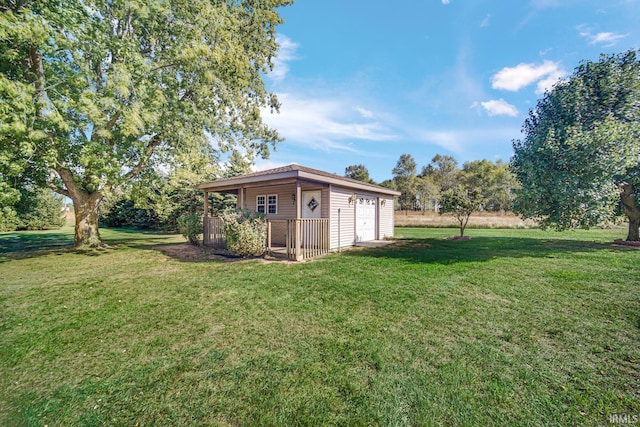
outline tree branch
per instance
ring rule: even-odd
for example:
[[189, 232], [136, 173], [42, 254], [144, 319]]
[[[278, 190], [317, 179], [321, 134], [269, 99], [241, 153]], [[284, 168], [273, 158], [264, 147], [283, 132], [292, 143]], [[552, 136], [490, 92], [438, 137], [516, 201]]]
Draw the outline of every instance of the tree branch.
[[140, 160], [125, 176], [126, 179], [130, 179], [138, 175], [147, 164], [148, 161], [156, 148], [161, 144], [162, 140], [160, 136], [156, 133], [151, 139], [145, 148], [143, 154], [141, 154]]
[[[69, 189], [70, 188], [64, 178], [63, 179], [61, 171], [63, 168], [57, 169], [50, 169], [50, 175], [54, 175], [56, 172], [61, 178], [66, 187], [67, 188], [63, 188], [57, 185], [50, 179], [46, 181], [46, 185], [52, 190], [69, 198], [74, 199], [73, 195]], [[66, 173], [66, 178], [72, 180], [74, 179], [70, 171], [64, 169]]]
[[35, 77], [33, 83], [35, 87], [38, 101], [38, 114], [42, 116], [46, 107], [46, 98], [45, 79], [41, 53], [32, 45], [29, 50], [30, 67]]

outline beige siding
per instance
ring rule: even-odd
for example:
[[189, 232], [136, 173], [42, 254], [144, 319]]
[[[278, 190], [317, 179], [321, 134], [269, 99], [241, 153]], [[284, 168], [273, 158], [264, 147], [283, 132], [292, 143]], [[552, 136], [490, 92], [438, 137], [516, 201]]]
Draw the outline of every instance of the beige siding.
[[393, 196], [387, 196], [381, 195], [379, 200], [378, 221], [378, 239], [383, 239], [387, 237], [394, 237], [394, 200]]
[[[331, 199], [330, 206], [331, 210], [330, 217], [330, 249], [334, 250], [340, 247], [347, 247], [354, 245], [355, 231], [355, 204], [348, 199], [354, 194], [352, 190], [333, 186], [331, 188]], [[340, 223], [340, 230], [338, 230], [338, 223]]]
[[[277, 209], [277, 214], [267, 214], [267, 218], [271, 220], [283, 220], [296, 218], [296, 203], [291, 196], [296, 195], [296, 188], [295, 184], [285, 184], [283, 185], [275, 185], [260, 187], [254, 187], [245, 189], [245, 203], [244, 208], [254, 211], [256, 210], [257, 198], [258, 195], [272, 195], [276, 194], [278, 196]], [[286, 222], [274, 222], [272, 225], [272, 244], [277, 245], [284, 245], [286, 242]], [[321, 188], [317, 186], [313, 186], [302, 184], [301, 191], [322, 189], [321, 214], [323, 218], [328, 218], [329, 212], [329, 191], [327, 187]]]
[[[341, 247], [348, 247], [354, 245], [355, 235], [355, 202], [349, 202], [350, 197], [364, 196], [377, 198], [377, 210], [376, 214], [377, 222], [377, 239], [382, 239], [386, 237], [392, 237], [394, 232], [394, 197], [370, 192], [364, 192], [336, 186], [326, 187], [315, 186], [307, 183], [302, 183], [301, 190], [322, 190], [321, 214], [323, 218], [330, 218], [330, 249], [335, 250]], [[294, 219], [296, 215], [296, 205], [292, 198], [296, 191], [296, 184], [285, 184], [281, 185], [249, 188], [244, 190], [245, 198], [244, 208], [256, 211], [256, 196], [278, 194], [277, 214], [268, 214], [267, 217], [272, 220]], [[272, 223], [272, 244], [284, 244], [286, 229], [285, 223]], [[340, 229], [338, 232], [338, 215], [340, 219]], [[384, 205], [380, 201], [385, 200]]]
[[296, 212], [296, 208], [295, 203], [292, 199], [292, 194], [295, 194], [295, 185], [291, 184], [292, 185], [283, 185], [249, 188], [245, 190], [245, 208], [254, 211], [256, 210], [256, 199], [258, 195], [277, 195], [277, 214], [267, 214], [267, 218], [275, 220], [295, 218]]
[[328, 187], [326, 187], [322, 189], [322, 200], [323, 202], [321, 207], [322, 211], [322, 218], [329, 218], [330, 214], [331, 205], [330, 190]]
[[[353, 245], [355, 240], [355, 203], [349, 203], [349, 199], [352, 195], [356, 198], [360, 196], [375, 198], [377, 202], [376, 221], [377, 221], [376, 234], [376, 239], [381, 239], [394, 236], [394, 197], [370, 192], [353, 191], [349, 189], [340, 187], [331, 186], [331, 232], [330, 236], [331, 242], [331, 249], [334, 250], [340, 247], [344, 247]], [[338, 209], [340, 209], [340, 242], [338, 245]]]
[[[271, 220], [282, 220], [295, 218], [296, 214], [296, 209], [295, 202], [291, 199], [296, 190], [295, 185], [291, 184], [287, 185], [282, 185], [262, 187], [258, 187], [245, 189], [245, 208], [256, 211], [257, 195], [277, 195], [277, 214], [267, 214], [267, 218]], [[274, 222], [272, 225], [272, 234], [271, 241], [272, 245], [285, 245], [286, 241], [286, 222]]]

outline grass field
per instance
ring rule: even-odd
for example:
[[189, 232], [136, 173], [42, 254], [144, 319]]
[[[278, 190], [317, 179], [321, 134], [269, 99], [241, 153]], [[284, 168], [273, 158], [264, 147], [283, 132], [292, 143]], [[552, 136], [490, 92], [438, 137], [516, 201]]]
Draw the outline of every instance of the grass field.
[[[419, 211], [396, 211], [395, 218], [395, 226], [408, 227], [452, 228], [459, 227], [459, 221], [451, 214], [445, 214], [441, 215], [432, 211], [421, 212]], [[531, 220], [524, 220], [512, 213], [479, 212], [475, 212], [469, 217], [468, 228], [532, 228], [536, 226], [535, 222]]]
[[118, 248], [97, 252], [74, 253], [62, 247], [72, 242], [71, 230], [0, 234], [0, 425], [190, 425], [603, 425], [640, 416], [640, 250], [610, 243], [626, 234], [623, 229], [555, 233], [536, 230], [468, 229], [469, 241], [451, 241], [444, 238], [458, 233], [455, 229], [398, 228], [398, 242], [383, 248], [360, 248], [302, 263], [265, 262], [258, 260], [235, 262], [183, 262], [155, 249], [182, 241], [181, 237], [104, 229], [103, 237]]

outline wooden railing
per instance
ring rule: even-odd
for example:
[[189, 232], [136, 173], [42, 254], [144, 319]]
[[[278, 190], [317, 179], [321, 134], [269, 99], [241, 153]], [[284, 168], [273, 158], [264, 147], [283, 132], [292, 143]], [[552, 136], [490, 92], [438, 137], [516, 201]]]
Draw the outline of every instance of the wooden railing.
[[294, 260], [301, 260], [325, 254], [329, 252], [329, 220], [325, 218], [321, 219], [293, 219], [287, 220], [287, 229], [286, 238], [287, 258]]
[[222, 219], [217, 217], [203, 217], [203, 244], [206, 246], [210, 246], [216, 248], [225, 248], [224, 235], [224, 229]]
[[[330, 248], [329, 240], [329, 219], [303, 219], [267, 220], [267, 236], [266, 247], [269, 252], [279, 244], [285, 244], [287, 259], [299, 261], [328, 253]], [[204, 228], [203, 241], [204, 245], [216, 248], [225, 248], [223, 221], [217, 217], [203, 217]]]

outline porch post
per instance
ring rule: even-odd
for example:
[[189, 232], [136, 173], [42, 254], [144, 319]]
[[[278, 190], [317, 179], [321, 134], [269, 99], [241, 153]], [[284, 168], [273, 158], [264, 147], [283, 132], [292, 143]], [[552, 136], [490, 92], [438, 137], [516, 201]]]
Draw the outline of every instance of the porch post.
[[244, 188], [242, 187], [240, 187], [238, 191], [238, 195], [237, 206], [239, 209], [244, 209]]
[[204, 193], [204, 217], [209, 217], [209, 210], [208, 191], [205, 190]]
[[300, 182], [296, 180], [296, 219], [301, 219], [301, 207], [302, 203], [301, 196], [301, 189]]
[[301, 190], [300, 181], [296, 179], [296, 210], [295, 233], [295, 251], [296, 261], [300, 261], [304, 258], [301, 251], [302, 241], [302, 235], [301, 207], [302, 203], [301, 196]]

